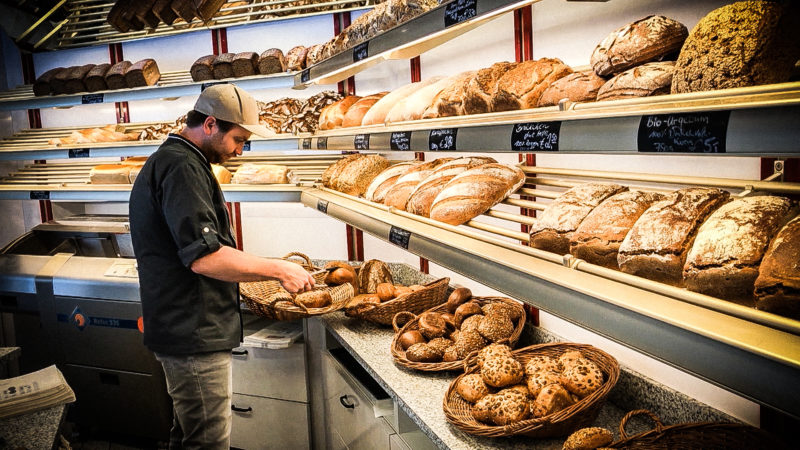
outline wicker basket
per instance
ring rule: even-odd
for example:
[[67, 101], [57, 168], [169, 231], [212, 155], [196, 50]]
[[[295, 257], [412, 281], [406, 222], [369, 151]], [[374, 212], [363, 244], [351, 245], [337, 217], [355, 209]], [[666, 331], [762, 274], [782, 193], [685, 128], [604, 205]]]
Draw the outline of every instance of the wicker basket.
[[449, 278], [444, 277], [424, 285], [424, 289], [409, 293], [379, 304], [359, 303], [345, 308], [345, 314], [349, 316], [384, 325], [392, 325], [394, 315], [402, 311], [406, 311], [417, 314], [445, 302], [449, 282]]
[[[638, 449], [717, 449], [721, 450], [736, 449], [746, 450], [762, 448], [767, 449], [783, 449], [788, 447], [768, 433], [762, 430], [745, 424], [700, 422], [664, 426], [656, 415], [647, 410], [634, 410], [625, 415], [621, 421], [619, 428], [621, 439], [607, 446], [611, 448]], [[645, 415], [653, 421], [655, 428], [629, 437], [625, 430], [628, 420], [638, 415]]]
[[287, 321], [333, 312], [344, 307], [353, 296], [354, 292], [352, 285], [348, 283], [333, 287], [328, 287], [323, 283], [328, 271], [314, 267], [308, 256], [298, 252], [293, 252], [282, 258], [299, 264], [313, 276], [317, 285], [314, 290], [324, 289], [329, 291], [332, 301], [330, 305], [322, 308], [308, 308], [301, 304], [294, 302], [294, 296], [284, 289], [278, 280], [251, 282], [244, 282], [239, 284], [241, 297], [248, 307], [254, 314], [276, 320]]
[[[415, 362], [407, 359], [403, 348], [399, 341], [399, 337], [406, 331], [415, 330], [419, 330], [418, 317], [409, 313], [409, 320], [401, 327], [396, 323], [403, 318], [404, 313], [398, 313], [393, 320], [393, 325], [396, 332], [391, 345], [391, 353], [396, 363], [405, 367], [417, 370], [426, 371], [462, 371], [464, 368], [464, 360], [459, 360], [447, 362], [437, 362], [433, 363]], [[513, 332], [509, 339], [502, 343], [506, 343], [513, 348], [518, 341], [524, 327], [526, 320], [526, 316], [523, 308], [520, 303], [505, 297], [473, 297], [472, 300], [483, 306], [490, 303], [500, 302], [508, 304], [519, 309], [521, 318], [517, 321]], [[443, 313], [447, 312], [447, 307], [445, 303], [428, 310], [434, 312]]]
[[443, 401], [443, 410], [448, 421], [464, 432], [478, 436], [493, 437], [520, 435], [538, 438], [565, 436], [578, 429], [589, 426], [594, 422], [611, 390], [619, 378], [619, 365], [613, 357], [591, 345], [568, 343], [551, 343], [526, 347], [513, 351], [514, 355], [524, 366], [531, 357], [539, 355], [557, 357], [567, 351], [578, 350], [588, 359], [594, 362], [604, 373], [606, 380], [601, 388], [572, 405], [553, 414], [544, 417], [529, 419], [502, 426], [487, 425], [475, 419], [471, 411], [471, 404], [466, 401], [457, 393], [455, 388], [460, 379], [467, 374], [476, 373], [479, 369], [476, 364], [476, 354], [470, 355], [465, 363], [467, 370], [450, 384]]

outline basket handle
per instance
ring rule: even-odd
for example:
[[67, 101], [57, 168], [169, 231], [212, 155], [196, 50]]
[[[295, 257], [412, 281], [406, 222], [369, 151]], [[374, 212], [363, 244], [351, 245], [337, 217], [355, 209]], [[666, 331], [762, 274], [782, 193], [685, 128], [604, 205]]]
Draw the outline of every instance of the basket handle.
[[654, 423], [656, 432], [660, 434], [663, 433], [663, 424], [658, 417], [653, 413], [648, 410], [641, 409], [639, 410], [634, 410], [627, 413], [622, 419], [619, 427], [620, 435], [622, 439], [628, 439], [628, 436], [625, 430], [628, 420], [638, 415], [645, 415], [649, 417]]
[[480, 351], [481, 350], [475, 350], [466, 355], [463, 361], [464, 368], [464, 372], [467, 373], [470, 366], [475, 365], [477, 362], [477, 356]]
[[[416, 315], [408, 311], [400, 311], [393, 316], [392, 321], [392, 325], [395, 333], [399, 332], [402, 327], [409, 322], [414, 320], [418, 317]], [[407, 316], [411, 316], [406, 318], [402, 325], [398, 325], [398, 321], [403, 319], [402, 318]]]
[[281, 259], [283, 259], [288, 260], [293, 257], [298, 257], [304, 259], [305, 262], [307, 266], [311, 267], [312, 266], [310, 258], [306, 255], [300, 252], [290, 252]]

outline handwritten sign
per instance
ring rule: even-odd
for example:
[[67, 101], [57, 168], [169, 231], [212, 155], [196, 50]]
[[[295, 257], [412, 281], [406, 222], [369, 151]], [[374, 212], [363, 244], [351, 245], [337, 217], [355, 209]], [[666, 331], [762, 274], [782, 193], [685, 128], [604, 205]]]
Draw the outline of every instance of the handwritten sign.
[[310, 78], [310, 70], [308, 69], [306, 69], [302, 71], [300, 77], [301, 83], [305, 83], [309, 82]]
[[541, 122], [514, 124], [511, 139], [511, 148], [515, 151], [558, 151], [559, 134], [561, 122]]
[[92, 104], [103, 103], [104, 99], [104, 93], [97, 93], [95, 94], [86, 94], [82, 95], [81, 100], [81, 104]]
[[389, 234], [389, 241], [394, 244], [407, 250], [408, 249], [411, 232], [395, 226], [391, 226]]
[[354, 136], [354, 149], [359, 150], [369, 150], [369, 144], [370, 134], [358, 134]]
[[444, 151], [448, 150], [452, 151], [456, 151], [456, 142], [457, 128], [449, 128], [445, 129], [435, 129], [430, 131], [429, 138], [429, 151]]
[[311, 148], [311, 138], [303, 138], [301, 144], [301, 149], [306, 150], [310, 150]]
[[369, 40], [358, 45], [353, 48], [353, 62], [357, 62], [364, 59], [368, 58], [368, 48]]
[[410, 145], [411, 137], [411, 131], [402, 131], [400, 132], [392, 132], [390, 138], [390, 146], [391, 150], [395, 150], [404, 151], [411, 149]]
[[707, 112], [672, 114], [646, 115], [642, 117], [638, 131], [638, 152], [652, 152], [709, 153], [725, 153], [727, 128], [729, 121], [730, 111], [711, 111]]
[[31, 200], [49, 200], [50, 198], [50, 192], [48, 191], [31, 191], [29, 195]]
[[318, 200], [317, 209], [319, 211], [323, 213], [327, 214], [327, 210], [329, 202], [324, 200]]
[[327, 148], [327, 137], [321, 137], [317, 138], [317, 149], [326, 150]]
[[90, 150], [87, 148], [82, 148], [78, 149], [69, 149], [68, 152], [68, 158], [85, 158], [90, 156]]
[[444, 16], [445, 28], [455, 25], [470, 19], [477, 15], [477, 0], [454, 0], [445, 7]]

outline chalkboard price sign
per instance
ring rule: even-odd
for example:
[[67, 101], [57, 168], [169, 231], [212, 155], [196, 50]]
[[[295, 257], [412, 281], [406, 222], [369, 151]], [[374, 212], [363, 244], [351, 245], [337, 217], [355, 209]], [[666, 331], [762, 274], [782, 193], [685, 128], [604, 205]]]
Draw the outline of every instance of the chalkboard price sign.
[[203, 83], [201, 85], [201, 92], [212, 86], [222, 84], [227, 84], [227, 82], [221, 81], [217, 82], [213, 82]]
[[411, 137], [411, 131], [404, 131], [400, 132], [392, 132], [390, 138], [390, 146], [391, 150], [407, 151], [411, 149], [410, 145]]
[[328, 149], [327, 148], [327, 137], [321, 137], [317, 138], [317, 149], [324, 150]]
[[79, 149], [69, 149], [68, 152], [68, 158], [85, 158], [90, 156], [90, 150], [87, 148], [83, 148]]
[[448, 128], [446, 129], [435, 129], [430, 131], [429, 138], [429, 151], [456, 151], [456, 139], [458, 128]]
[[48, 191], [31, 191], [30, 194], [30, 199], [33, 200], [49, 200], [50, 198], [50, 192]]
[[477, 0], [454, 0], [446, 6], [444, 13], [445, 28], [452, 26], [470, 19], [477, 15]]
[[311, 138], [305, 138], [303, 139], [302, 140], [301, 149], [306, 150], [310, 150], [311, 148]]
[[251, 141], [247, 140], [243, 145], [242, 151], [250, 151], [251, 149]]
[[301, 83], [307, 83], [310, 79], [310, 70], [308, 69], [306, 69], [302, 71], [300, 77]]
[[726, 137], [730, 114], [730, 111], [710, 111], [708, 112], [672, 114], [646, 115], [641, 118], [638, 132], [638, 152], [717, 153], [726, 153]]
[[318, 200], [317, 209], [321, 212], [327, 214], [328, 202], [329, 201], [322, 200]]
[[559, 135], [561, 122], [557, 121], [555, 122], [539, 122], [515, 124], [512, 129], [511, 144], [512, 151], [558, 151]]
[[369, 150], [369, 144], [370, 134], [358, 134], [354, 136], [354, 148], [357, 150]]
[[104, 99], [104, 93], [97, 93], [95, 94], [86, 94], [82, 95], [81, 102], [83, 104], [92, 104], [103, 103]]
[[411, 232], [395, 226], [390, 227], [389, 239], [390, 243], [392, 243], [407, 250], [408, 249]]
[[368, 56], [368, 48], [369, 40], [358, 45], [353, 48], [353, 62], [357, 62], [367, 58]]

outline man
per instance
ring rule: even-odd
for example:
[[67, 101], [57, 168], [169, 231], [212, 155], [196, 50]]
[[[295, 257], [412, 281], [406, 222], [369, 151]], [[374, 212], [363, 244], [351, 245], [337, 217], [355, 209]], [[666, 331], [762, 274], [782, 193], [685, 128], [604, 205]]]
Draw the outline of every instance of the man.
[[309, 290], [314, 286], [314, 279], [299, 265], [279, 259], [265, 259], [236, 250], [222, 191], [211, 170], [211, 163], [222, 163], [241, 153], [243, 145], [253, 133], [265, 136], [271, 133], [259, 123], [257, 103], [248, 93], [232, 84], [222, 84], [207, 88], [187, 115], [187, 126], [178, 134], [171, 134], [145, 164], [137, 177], [131, 193], [129, 208], [131, 235], [138, 266], [144, 330], [144, 344], [153, 351], [163, 367], [169, 393], [173, 401], [174, 417], [170, 438], [170, 448], [229, 449], [231, 421], [231, 351], [243, 340], [237, 282], [278, 279], [287, 291], [294, 293]]

